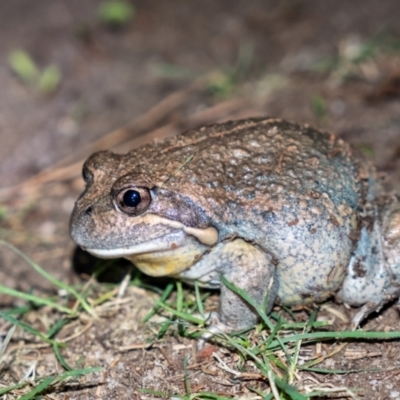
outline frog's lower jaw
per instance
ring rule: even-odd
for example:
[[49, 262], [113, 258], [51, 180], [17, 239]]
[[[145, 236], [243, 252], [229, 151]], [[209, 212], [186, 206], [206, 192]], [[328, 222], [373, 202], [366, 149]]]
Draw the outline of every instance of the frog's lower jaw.
[[208, 247], [200, 243], [195, 239], [182, 231], [180, 232], [171, 234], [142, 243], [126, 247], [110, 249], [84, 249], [95, 256], [102, 258], [117, 258], [122, 257], [129, 260], [144, 273], [151, 276], [162, 276], [175, 275], [189, 268], [198, 260]]

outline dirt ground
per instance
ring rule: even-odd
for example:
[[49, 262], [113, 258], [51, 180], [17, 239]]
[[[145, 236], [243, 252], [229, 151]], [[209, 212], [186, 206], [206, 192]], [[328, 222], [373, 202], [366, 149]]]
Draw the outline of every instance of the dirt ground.
[[[108, 147], [123, 152], [146, 141], [168, 136], [201, 124], [251, 116], [266, 115], [307, 123], [335, 133], [351, 143], [372, 159], [384, 174], [387, 187], [400, 193], [400, 5], [397, 0], [314, 1], [310, 0], [279, 1], [185, 0], [136, 0], [132, 2], [136, 11], [128, 26], [113, 30], [99, 22], [97, 12], [100, 1], [56, 0], [14, 0], [0, 3], [0, 165], [0, 237], [15, 245], [59, 279], [69, 283], [82, 282], [71, 266], [75, 247], [68, 234], [68, 220], [75, 200], [83, 187], [80, 171], [83, 160], [95, 150]], [[62, 332], [63, 338], [73, 336], [63, 354], [71, 365], [102, 366], [108, 369], [45, 396], [49, 399], [121, 399], [158, 398], [138, 391], [144, 388], [184, 396], [184, 360], [191, 356], [188, 368], [192, 393], [201, 391], [239, 398], [261, 398], [249, 390], [249, 386], [267, 390], [269, 384], [261, 380], [238, 379], [222, 369], [213, 356], [205, 357], [196, 353], [196, 343], [173, 334], [164, 338], [149, 350], [143, 345], [154, 332], [153, 326], [140, 323], [159, 297], [150, 291], [131, 287], [124, 302], [104, 306], [99, 321], [83, 318], [75, 321]], [[400, 399], [399, 342], [354, 342], [324, 363], [324, 368], [354, 370], [377, 368], [382, 371], [340, 375], [304, 373], [303, 382], [359, 389], [358, 394], [366, 399]], [[18, 382], [34, 358], [38, 375], [50, 374], [60, 370], [51, 350], [37, 344], [23, 348], [17, 346], [26, 336], [17, 330], [11, 344], [16, 355], [6, 371], [0, 373], [0, 384], [5, 386]], [[0, 284], [23, 291], [52, 294], [55, 290], [9, 249], [0, 248]], [[11, 70], [8, 59], [11, 52], [19, 49], [27, 52], [41, 70], [54, 63], [61, 72], [59, 88], [47, 95], [26, 84]], [[400, 330], [400, 316], [396, 305], [392, 304], [366, 322], [362, 328], [370, 330]], [[0, 294], [0, 310], [25, 303]], [[228, 365], [235, 365], [238, 357], [221, 348], [217, 353]], [[31, 322], [45, 331], [53, 319], [50, 315]], [[347, 329], [347, 325], [337, 317], [333, 323], [338, 330]], [[0, 320], [0, 335], [5, 335], [10, 326]], [[329, 307], [343, 312], [344, 307], [330, 302]], [[326, 310], [321, 313], [332, 319], [332, 314]]]

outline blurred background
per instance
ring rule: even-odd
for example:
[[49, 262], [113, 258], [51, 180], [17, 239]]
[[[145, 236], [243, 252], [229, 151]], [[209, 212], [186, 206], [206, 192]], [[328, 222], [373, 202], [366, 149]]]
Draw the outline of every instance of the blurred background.
[[[146, 142], [170, 136], [199, 125], [253, 116], [273, 116], [309, 124], [334, 133], [347, 140], [377, 164], [384, 174], [388, 188], [400, 191], [400, 2], [396, 0], [322, 0], [167, 0], [102, 1], [98, 0], [13, 0], [0, 3], [0, 238], [14, 244], [56, 277], [72, 283], [79, 280], [70, 268], [74, 246], [68, 234], [68, 220], [75, 200], [82, 190], [81, 168], [84, 161], [93, 151], [109, 148], [119, 152], [125, 152]], [[12, 252], [0, 247], [0, 283], [22, 291], [55, 290]], [[0, 294], [0, 305], [15, 305], [15, 298]], [[99, 331], [109, 329], [107, 322]]]
[[[132, 123], [166, 97], [197, 82], [190, 94], [174, 99], [142, 126], [133, 126], [123, 139], [104, 144], [111, 147], [171, 122], [178, 131], [193, 125], [249, 115], [268, 115], [312, 123], [373, 147], [371, 153], [377, 153], [378, 162], [390, 158], [390, 151], [381, 149], [400, 132], [395, 119], [399, 118], [400, 72], [399, 2], [395, 0], [314, 1], [310, 0], [253, 1], [205, 0], [160, 2], [156, 0], [131, 1], [65, 0], [14, 0], [0, 3], [0, 79], [2, 86], [0, 93], [0, 187], [17, 184], [68, 156], [73, 157], [78, 150], [113, 130]], [[231, 99], [241, 99], [244, 104], [228, 104], [205, 116], [197, 113]], [[373, 143], [378, 135], [383, 142]], [[83, 158], [82, 152], [75, 160]]]

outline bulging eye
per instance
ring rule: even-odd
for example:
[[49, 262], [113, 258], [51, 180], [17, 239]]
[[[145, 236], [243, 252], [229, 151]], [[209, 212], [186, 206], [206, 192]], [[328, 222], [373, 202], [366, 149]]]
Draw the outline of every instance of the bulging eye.
[[149, 207], [151, 200], [150, 191], [146, 188], [137, 187], [121, 190], [117, 195], [115, 201], [118, 208], [123, 212], [130, 215], [138, 215], [142, 213]]

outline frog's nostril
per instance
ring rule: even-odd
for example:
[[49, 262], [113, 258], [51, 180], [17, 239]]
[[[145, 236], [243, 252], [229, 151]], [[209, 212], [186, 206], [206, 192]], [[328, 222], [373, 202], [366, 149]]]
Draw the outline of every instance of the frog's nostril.
[[91, 215], [93, 211], [93, 207], [91, 206], [90, 206], [85, 210], [85, 214], [87, 215]]

